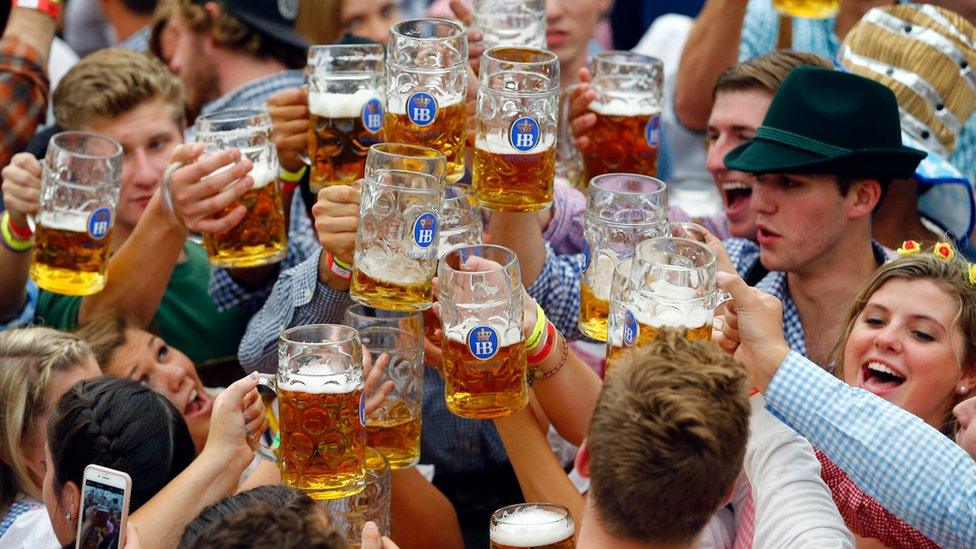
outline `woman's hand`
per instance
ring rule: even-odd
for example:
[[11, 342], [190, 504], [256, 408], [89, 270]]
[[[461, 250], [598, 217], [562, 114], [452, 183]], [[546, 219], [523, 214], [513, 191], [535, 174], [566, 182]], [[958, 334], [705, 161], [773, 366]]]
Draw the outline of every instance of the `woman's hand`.
[[381, 536], [377, 526], [374, 522], [369, 521], [364, 524], [361, 539], [361, 549], [399, 549], [395, 543], [387, 537]]
[[42, 168], [40, 163], [32, 154], [24, 152], [13, 156], [10, 163], [0, 171], [3, 180], [2, 184], [3, 198], [5, 208], [13, 222], [21, 226], [26, 226], [28, 216], [36, 216], [39, 209]]
[[389, 355], [385, 353], [380, 354], [374, 364], [372, 358], [372, 354], [364, 348], [363, 359], [365, 378], [364, 394], [368, 395], [364, 406], [366, 416], [379, 408], [385, 399], [394, 388], [394, 384], [392, 380], [383, 381], [386, 369], [389, 365], [390, 359]]
[[310, 115], [308, 107], [308, 94], [306, 88], [302, 87], [282, 91], [271, 96], [268, 100], [268, 110], [272, 123], [272, 139], [278, 151], [279, 162], [283, 168], [291, 172], [297, 172], [305, 165], [302, 155], [308, 152], [309, 125]]
[[257, 390], [258, 378], [256, 374], [252, 374], [235, 382], [221, 392], [214, 401], [209, 434], [202, 453], [211, 454], [214, 458], [239, 467], [242, 473], [253, 458], [253, 448], [258, 442], [258, 437], [264, 432], [268, 425], [263, 403]]

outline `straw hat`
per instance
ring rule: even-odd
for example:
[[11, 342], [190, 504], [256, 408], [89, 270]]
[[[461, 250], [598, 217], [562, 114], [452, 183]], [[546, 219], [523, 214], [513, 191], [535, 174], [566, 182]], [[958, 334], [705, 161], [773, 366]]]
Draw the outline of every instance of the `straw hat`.
[[948, 156], [955, 146], [957, 135], [976, 107], [976, 28], [962, 16], [945, 8], [914, 3], [871, 9], [845, 37], [839, 56], [841, 64], [848, 70], [886, 85], [896, 94], [902, 117], [902, 127], [927, 149], [942, 156]]

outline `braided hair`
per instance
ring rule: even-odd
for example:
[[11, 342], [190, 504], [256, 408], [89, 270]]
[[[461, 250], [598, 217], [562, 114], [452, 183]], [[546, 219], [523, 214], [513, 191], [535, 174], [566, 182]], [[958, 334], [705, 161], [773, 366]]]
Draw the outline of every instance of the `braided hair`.
[[195, 457], [194, 445], [181, 414], [165, 397], [131, 380], [112, 377], [102, 377], [78, 383], [61, 397], [48, 425], [48, 443], [51, 455], [54, 481], [57, 493], [69, 480], [81, 485], [85, 466], [95, 464], [129, 473], [132, 480], [130, 510], [134, 511], [151, 498], [190, 464]]

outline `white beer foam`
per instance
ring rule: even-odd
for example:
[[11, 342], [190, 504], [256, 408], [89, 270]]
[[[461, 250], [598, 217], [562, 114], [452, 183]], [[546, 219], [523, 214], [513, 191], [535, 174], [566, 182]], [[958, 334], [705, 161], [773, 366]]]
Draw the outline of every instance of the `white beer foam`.
[[557, 513], [543, 508], [533, 506], [520, 509], [505, 516], [503, 522], [491, 526], [490, 533], [491, 542], [516, 547], [535, 547], [555, 543], [571, 537], [574, 533], [574, 526], [568, 523], [563, 516]]
[[58, 212], [44, 211], [38, 217], [38, 224], [46, 228], [81, 233], [86, 233], [87, 229], [89, 212], [67, 211]]
[[319, 363], [302, 367], [301, 374], [288, 374], [288, 381], [278, 382], [278, 388], [289, 391], [313, 394], [340, 394], [352, 392], [362, 387], [364, 383], [351, 380], [346, 373], [336, 373], [335, 369], [326, 364]]
[[[389, 99], [387, 107], [387, 112], [394, 114], [402, 115], [406, 115], [406, 101], [413, 92], [412, 92]], [[445, 101], [438, 100], [438, 110], [439, 112], [447, 108], [452, 107], [461, 103], [463, 99], [463, 95], [458, 95], [457, 97], [453, 97]]]
[[352, 94], [343, 94], [316, 92], [309, 92], [309, 112], [314, 115], [329, 118], [357, 118], [361, 116], [364, 105], [373, 99], [382, 100], [381, 91], [374, 89], [361, 89]]
[[645, 291], [645, 299], [653, 301], [653, 297], [647, 297], [648, 294], [668, 300], [667, 306], [662, 306], [659, 302], [656, 307], [663, 312], [652, 316], [649, 312], [635, 311], [635, 315], [639, 323], [655, 328], [676, 328], [689, 329], [698, 328], [711, 322], [714, 315], [714, 310], [708, 307], [708, 303], [701, 300], [695, 300], [696, 296], [694, 289], [674, 285], [662, 280], [657, 280], [649, 285], [650, 292]]
[[616, 259], [611, 251], [598, 253], [596, 257], [591, 258], [591, 262], [596, 262], [589, 267], [595, 270], [590, 279], [593, 283], [589, 290], [599, 299], [608, 302], [610, 298], [613, 275], [614, 268], [616, 264]]
[[[268, 160], [267, 155], [259, 156], [260, 153], [264, 151], [265, 147], [257, 147], [253, 148], [240, 148], [242, 159], [247, 158], [252, 160], [253, 164], [252, 168], [247, 175], [252, 177], [254, 183], [251, 189], [260, 189], [267, 185], [276, 179], [277, 175], [277, 171]], [[215, 176], [231, 168], [232, 164], [228, 164], [214, 171], [209, 177]]]
[[648, 117], [652, 115], [660, 113], [660, 109], [647, 104], [645, 96], [633, 95], [633, 97], [612, 97], [606, 102], [602, 102], [595, 100], [589, 104], [589, 110], [600, 115], [607, 116], [639, 116]]
[[508, 135], [500, 135], [497, 133], [490, 133], [485, 136], [479, 136], [476, 141], [476, 148], [493, 154], [510, 155], [516, 154], [519, 155], [538, 154], [544, 152], [553, 147], [555, 140], [555, 132], [547, 134], [541, 134], [542, 138], [538, 144], [531, 150], [524, 152], [514, 148], [509, 141]]
[[407, 258], [400, 254], [395, 254], [384, 248], [377, 247], [368, 249], [363, 257], [357, 258], [356, 263], [357, 268], [373, 279], [397, 285], [422, 285], [428, 281], [428, 269], [417, 260]]
[[472, 318], [467, 318], [459, 325], [445, 330], [445, 337], [450, 340], [462, 345], [467, 345], [467, 337], [470, 331], [478, 326], [485, 325], [492, 327], [496, 332], [498, 336], [498, 342], [500, 347], [507, 347], [518, 343], [523, 340], [521, 331], [513, 329], [507, 329], [508, 325], [504, 321], [490, 322], [492, 321], [485, 322]]

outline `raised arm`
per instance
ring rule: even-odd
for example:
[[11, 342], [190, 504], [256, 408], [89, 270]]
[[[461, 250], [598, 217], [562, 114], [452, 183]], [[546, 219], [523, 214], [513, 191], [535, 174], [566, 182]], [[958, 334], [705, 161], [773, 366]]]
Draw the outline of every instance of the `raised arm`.
[[[28, 216], [35, 216], [38, 211], [41, 174], [41, 165], [35, 157], [28, 153], [17, 153], [0, 173], [3, 179], [2, 187], [5, 210], [4, 245], [0, 245], [0, 322], [19, 315], [27, 302], [27, 282], [31, 256], [30, 238], [18, 238], [18, 228], [23, 229], [28, 227]], [[8, 235], [13, 241], [13, 247], [6, 242]]]
[[456, 512], [450, 501], [434, 485], [421, 475], [415, 467], [392, 470], [391, 533], [390, 538], [394, 540], [401, 549], [459, 549], [465, 547]]

